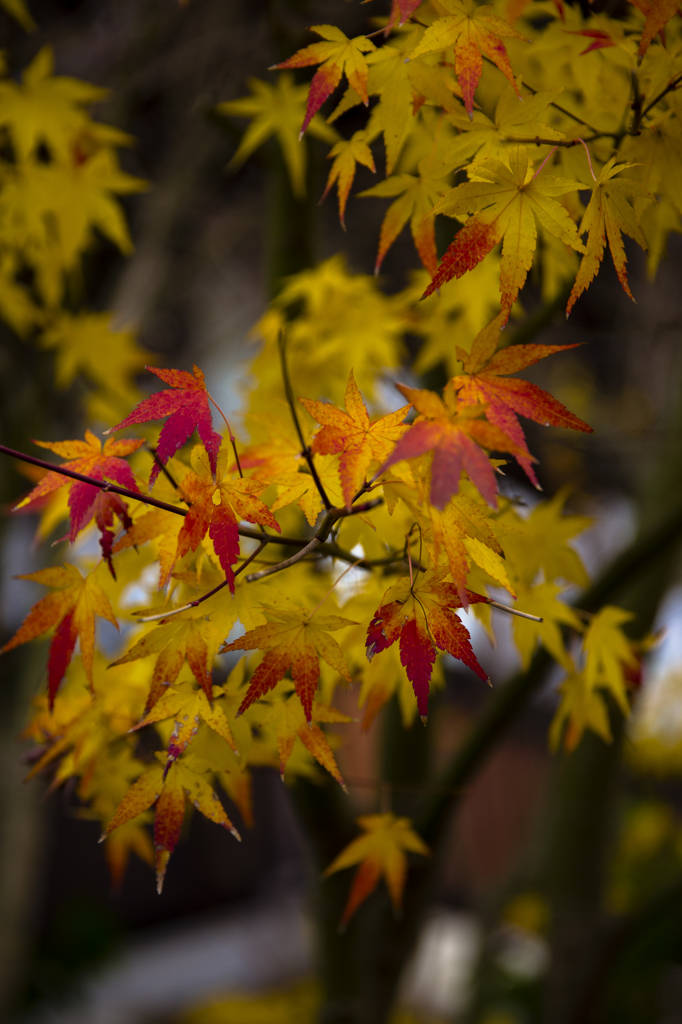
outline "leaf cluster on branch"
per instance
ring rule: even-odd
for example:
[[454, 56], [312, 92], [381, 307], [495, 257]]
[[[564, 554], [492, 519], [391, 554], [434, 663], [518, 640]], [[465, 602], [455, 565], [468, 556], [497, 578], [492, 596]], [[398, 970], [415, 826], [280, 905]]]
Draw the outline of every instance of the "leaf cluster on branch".
[[[26, 577], [49, 587], [4, 650], [48, 634], [47, 688], [26, 731], [42, 751], [33, 773], [50, 770], [55, 786], [70, 778], [101, 824], [112, 871], [120, 879], [130, 852], [155, 861], [159, 891], [188, 805], [237, 835], [215, 787], [229, 795], [247, 826], [252, 821], [250, 773], [253, 766], [275, 765], [287, 779], [328, 772], [343, 786], [329, 727], [349, 721], [333, 704], [336, 688], [356, 684], [366, 730], [395, 693], [406, 725], [428, 715], [429, 691], [443, 682], [442, 655], [460, 660], [485, 682], [468, 627], [477, 619], [491, 632], [493, 606], [514, 611], [513, 636], [524, 668], [541, 644], [566, 672], [550, 740], [573, 749], [586, 727], [608, 738], [607, 692], [626, 713], [642, 650], [623, 632], [628, 614], [610, 605], [588, 614], [560, 599], [567, 586], [589, 583], [572, 541], [589, 523], [565, 512], [563, 492], [525, 512], [499, 484], [512, 458], [537, 488], [536, 462], [518, 419], [590, 433], [591, 427], [550, 394], [516, 374], [573, 346], [507, 345], [508, 320], [522, 315], [518, 299], [531, 272], [549, 302], [571, 285], [568, 313], [598, 273], [608, 243], [621, 284], [629, 297], [623, 233], [648, 250], [652, 273], [661, 261], [668, 232], [680, 230], [682, 35], [676, 9], [652, 0], [645, 15], [633, 4], [622, 17], [588, 16], [564, 4], [501, 2], [483, 7], [457, 0], [396, 0], [373, 32], [350, 39], [336, 26], [315, 25], [316, 41], [276, 67], [284, 69], [275, 83], [252, 82], [252, 97], [221, 103], [221, 116], [253, 118], [231, 163], [236, 168], [272, 133], [281, 141], [295, 194], [304, 188], [305, 131], [328, 143], [343, 223], [358, 161], [373, 172], [385, 156], [386, 179], [363, 195], [391, 199], [378, 240], [377, 270], [408, 221], [423, 268], [403, 291], [387, 297], [372, 277], [351, 273], [338, 255], [286, 281], [255, 330], [262, 344], [250, 364], [251, 389], [234, 432], [198, 370], [148, 368], [165, 386], [140, 400], [133, 378], [146, 359], [128, 332], [111, 332], [107, 316], [67, 309], [66, 289], [97, 231], [127, 253], [132, 245], [117, 196], [145, 187], [117, 166], [116, 148], [131, 140], [86, 112], [103, 91], [53, 74], [51, 53], [43, 49], [18, 82], [1, 79], [0, 314], [18, 333], [56, 351], [57, 384], [68, 384], [77, 373], [89, 384], [89, 411], [108, 437], [38, 443], [66, 461], [60, 464], [25, 455], [42, 476], [16, 508], [40, 513], [43, 538], [68, 518], [69, 561]], [[400, 902], [407, 853], [429, 852], [408, 821], [388, 813], [359, 819], [365, 833], [331, 864], [329, 873], [360, 863], [343, 923], [384, 875], [396, 907]], [[121, 650], [108, 667], [96, 644], [96, 616], [120, 627]], [[448, 378], [442, 393], [415, 386], [415, 375], [442, 363]], [[435, 225], [438, 215], [452, 219], [454, 239], [438, 264]], [[344, 114], [364, 103], [367, 127], [343, 138]], [[144, 762], [137, 739], [143, 728], [156, 736], [157, 755]], [[344, 78], [347, 87], [325, 125], [319, 111]], [[291, 69], [318, 66], [308, 90], [292, 82]], [[410, 368], [407, 335], [424, 339]], [[401, 394], [387, 398], [389, 371]], [[153, 845], [146, 831], [154, 808]]]

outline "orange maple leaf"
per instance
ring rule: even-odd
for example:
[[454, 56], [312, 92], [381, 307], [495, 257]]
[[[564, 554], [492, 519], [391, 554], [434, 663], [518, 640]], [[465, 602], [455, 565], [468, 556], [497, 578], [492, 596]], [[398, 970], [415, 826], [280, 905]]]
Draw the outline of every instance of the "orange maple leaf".
[[350, 84], [360, 96], [366, 107], [369, 103], [367, 89], [368, 67], [363, 54], [375, 50], [375, 45], [365, 35], [350, 39], [337, 27], [330, 25], [311, 26], [311, 30], [321, 37], [324, 41], [312, 44], [272, 68], [293, 68], [321, 64], [311, 82], [306, 111], [300, 133], [301, 138], [313, 117], [338, 85], [344, 71]]
[[426, 856], [430, 855], [429, 848], [412, 828], [410, 818], [398, 817], [390, 813], [361, 816], [356, 820], [366, 834], [352, 841], [336, 858], [324, 873], [326, 877], [336, 872], [359, 864], [339, 926], [343, 929], [362, 902], [374, 891], [382, 875], [386, 881], [394, 910], [400, 910], [407, 868], [407, 851]]
[[482, 418], [483, 409], [458, 403], [454, 388], [446, 386], [443, 401], [435, 392], [411, 388], [398, 384], [397, 388], [411, 403], [419, 414], [412, 425], [399, 441], [379, 472], [383, 473], [399, 461], [418, 457], [432, 451], [430, 502], [438, 509], [443, 509], [453, 495], [458, 491], [461, 472], [465, 470], [484, 498], [493, 508], [497, 507], [496, 492], [497, 488], [492, 466], [483, 449], [509, 452], [518, 457], [527, 457], [527, 452], [495, 425]]
[[470, 354], [457, 347], [457, 354], [466, 373], [455, 377], [451, 381], [460, 402], [465, 406], [486, 405], [486, 418], [501, 430], [526, 452], [525, 456], [517, 455], [517, 460], [535, 487], [540, 487], [532, 465], [532, 457], [528, 451], [525, 436], [518, 419], [517, 413], [542, 424], [569, 428], [592, 433], [591, 427], [571, 412], [550, 394], [528, 381], [506, 378], [499, 375], [515, 373], [554, 353], [568, 350], [578, 346], [534, 345], [515, 345], [496, 351], [504, 314], [500, 314], [474, 338]]
[[664, 31], [665, 27], [672, 17], [679, 11], [680, 5], [679, 0], [629, 0], [637, 9], [645, 15], [645, 21], [637, 54], [640, 64], [651, 42], [656, 34], [660, 34], [661, 40], [665, 46], [665, 36]]
[[405, 431], [403, 421], [410, 407], [405, 406], [379, 419], [371, 421], [351, 369], [345, 394], [346, 412], [328, 403], [302, 398], [298, 399], [310, 414], [322, 427], [313, 439], [312, 451], [321, 454], [340, 454], [339, 468], [344, 500], [347, 508], [351, 507], [354, 496], [364, 482], [368, 468], [373, 461], [380, 462], [388, 457], [394, 444]]
[[80, 638], [81, 655], [85, 671], [91, 686], [95, 643], [95, 615], [104, 618], [119, 629], [109, 599], [94, 578], [95, 571], [84, 578], [75, 566], [65, 563], [62, 567], [49, 568], [17, 577], [56, 588], [54, 592], [47, 595], [34, 605], [13, 637], [5, 644], [0, 653], [4, 653], [23, 643], [36, 638], [56, 626], [49, 651], [47, 665], [49, 706], [52, 710], [59, 685], [71, 660], [76, 642]]
[[190, 757], [181, 762], [174, 761], [167, 772], [162, 766], [155, 767], [140, 777], [129, 789], [101, 837], [101, 842], [115, 829], [133, 819], [155, 804], [154, 845], [156, 853], [157, 891], [161, 893], [168, 861], [179, 839], [185, 812], [186, 798], [205, 816], [228, 830], [240, 841], [241, 837], [227, 815], [220, 800], [205, 778], [203, 774], [192, 769], [197, 762]]
[[208, 531], [231, 591], [234, 595], [234, 575], [232, 567], [240, 554], [238, 525], [241, 520], [269, 526], [279, 533], [281, 529], [270, 509], [255, 496], [269, 485], [253, 478], [232, 478], [227, 469], [231, 458], [226, 449], [222, 448], [218, 456], [215, 480], [212, 475], [208, 452], [198, 444], [193, 450], [191, 460], [193, 470], [183, 478], [183, 491], [191, 504], [179, 533], [176, 557], [181, 558], [191, 550], [195, 550]]
[[220, 653], [235, 651], [260, 649], [267, 652], [251, 678], [248, 690], [236, 714], [241, 715], [257, 700], [273, 689], [289, 670], [308, 722], [312, 721], [312, 706], [319, 678], [319, 656], [348, 681], [352, 682], [341, 647], [329, 633], [349, 625], [358, 625], [351, 620], [335, 615], [318, 616], [313, 622], [311, 613], [287, 600], [282, 607], [274, 607], [262, 602], [261, 609], [274, 620], [249, 631], [235, 641], [222, 647]]
[[474, 93], [481, 76], [483, 65], [483, 55], [489, 58], [502, 72], [520, 97], [519, 89], [502, 38], [516, 38], [526, 40], [524, 36], [500, 17], [491, 13], [492, 7], [488, 5], [477, 7], [469, 0], [460, 3], [456, 0], [440, 0], [440, 4], [449, 14], [433, 23], [426, 31], [418, 46], [412, 52], [409, 59], [428, 53], [445, 50], [454, 45], [456, 73], [469, 117], [473, 119]]
[[487, 675], [478, 662], [470, 643], [470, 634], [454, 610], [473, 603], [488, 603], [488, 598], [468, 591], [461, 594], [455, 584], [443, 582], [447, 569], [428, 570], [418, 581], [412, 581], [407, 577], [401, 578], [387, 590], [368, 628], [366, 642], [368, 661], [399, 640], [401, 661], [413, 686], [417, 702], [417, 709], [423, 721], [427, 720], [428, 710], [429, 686], [438, 648], [461, 660], [484, 681], [488, 681]]
[[360, 163], [375, 172], [374, 158], [367, 142], [367, 133], [361, 130], [356, 132], [349, 140], [342, 140], [335, 144], [327, 157], [334, 160], [331, 168], [321, 202], [325, 199], [335, 182], [337, 182], [339, 216], [342, 227], [346, 231], [345, 220], [345, 211], [350, 190], [355, 176], [356, 164]]
[[[111, 573], [115, 577], [112, 561], [113, 527], [113, 515], [117, 515], [125, 530], [129, 530], [132, 524], [126, 504], [120, 496], [81, 481], [76, 481], [56, 472], [48, 471], [25, 498], [15, 506], [15, 510], [39, 507], [44, 498], [61, 487], [69, 487], [70, 532], [69, 539], [73, 544], [79, 532], [94, 518], [100, 532], [100, 546]], [[145, 441], [132, 439], [120, 440], [107, 439], [103, 447], [99, 439], [88, 429], [84, 441], [76, 440], [57, 442], [33, 441], [36, 445], [50, 450], [68, 460], [63, 464], [65, 468], [101, 480], [109, 480], [138, 493], [138, 487], [130, 467], [123, 457], [136, 451]]]

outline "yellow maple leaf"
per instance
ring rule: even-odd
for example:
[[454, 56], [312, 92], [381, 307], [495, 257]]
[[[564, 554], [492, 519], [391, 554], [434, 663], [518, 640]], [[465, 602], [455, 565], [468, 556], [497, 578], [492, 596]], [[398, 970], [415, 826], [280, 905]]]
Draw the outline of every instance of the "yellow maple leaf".
[[348, 681], [352, 682], [341, 647], [328, 633], [357, 623], [337, 615], [318, 616], [313, 620], [312, 613], [284, 598], [277, 607], [262, 601], [261, 607], [271, 620], [267, 624], [248, 631], [245, 635], [221, 648], [221, 654], [232, 651], [261, 649], [267, 652], [251, 678], [249, 688], [239, 708], [239, 715], [276, 686], [289, 669], [307, 719], [311, 720], [313, 701], [319, 678], [319, 656]]
[[523, 35], [494, 13], [491, 5], [475, 6], [472, 0], [440, 0], [440, 6], [449, 14], [437, 20], [428, 28], [419, 44], [410, 55], [411, 59], [426, 53], [445, 50], [454, 45], [456, 75], [463, 95], [465, 107], [470, 117], [473, 113], [474, 93], [482, 73], [484, 55], [492, 61], [507, 78], [520, 97], [507, 52], [501, 38], [526, 39]]
[[[294, 194], [299, 197], [305, 195], [306, 150], [299, 142], [299, 128], [304, 115], [308, 86], [295, 84], [293, 77], [289, 72], [283, 72], [279, 76], [275, 86], [254, 77], [247, 80], [253, 96], [219, 103], [215, 109], [220, 115], [250, 118], [251, 122], [244, 134], [237, 150], [228, 164], [228, 169], [236, 170], [247, 160], [252, 153], [273, 135], [277, 136], [289, 174]], [[330, 144], [339, 143], [339, 133], [325, 123], [317, 114], [309, 123], [310, 135]]]
[[472, 165], [468, 170], [476, 179], [458, 186], [443, 196], [431, 211], [434, 215], [440, 213], [456, 217], [466, 213], [475, 213], [459, 231], [445, 254], [435, 277], [424, 293], [425, 297], [431, 294], [443, 283], [454, 277], [460, 277], [479, 263], [499, 241], [503, 241], [500, 275], [501, 307], [508, 312], [514, 303], [531, 267], [537, 241], [536, 220], [549, 232], [577, 251], [585, 252], [575, 224], [567, 212], [555, 198], [585, 188], [579, 181], [533, 172], [525, 146], [512, 146], [508, 154], [509, 164], [496, 160], [488, 160]]
[[316, 723], [347, 723], [352, 721], [351, 717], [317, 700], [313, 702], [311, 720], [307, 721], [300, 701], [293, 699], [294, 690], [286, 688], [280, 699], [272, 703], [259, 720], [259, 726], [270, 727], [275, 731], [281, 776], [284, 780], [285, 769], [298, 738], [306, 749], [332, 776], [343, 787], [347, 791], [328, 740], [324, 733]]
[[407, 868], [407, 853], [411, 852], [426, 856], [430, 854], [428, 847], [413, 829], [409, 818], [396, 816], [391, 813], [360, 816], [357, 821], [366, 834], [352, 841], [336, 858], [324, 873], [326, 877], [336, 872], [360, 864], [354, 878], [348, 900], [341, 919], [340, 927], [344, 928], [357, 909], [376, 887], [381, 877], [385, 878], [393, 906], [396, 911], [400, 909]]
[[134, 376], [142, 370], [150, 355], [138, 346], [133, 330], [126, 329], [114, 330], [112, 324], [114, 318], [111, 313], [80, 313], [76, 315], [61, 310], [38, 337], [41, 347], [55, 350], [55, 382], [57, 387], [64, 388], [71, 384], [77, 374], [81, 374], [99, 386], [119, 393], [127, 400], [137, 401], [138, 393], [134, 385]]
[[414, 243], [425, 268], [432, 277], [436, 275], [437, 261], [434, 220], [430, 215], [435, 205], [448, 189], [448, 182], [444, 177], [449, 174], [449, 169], [438, 166], [434, 172], [431, 159], [426, 158], [420, 162], [418, 175], [404, 173], [393, 176], [360, 193], [360, 197], [396, 198], [389, 207], [382, 223], [378, 251], [374, 269], [377, 274], [388, 250], [409, 220]]
[[646, 240], [634, 211], [627, 199], [655, 199], [639, 182], [628, 178], [615, 179], [615, 175], [631, 168], [633, 164], [625, 163], [617, 164], [614, 156], [605, 165], [595, 183], [591, 198], [582, 220], [579, 233], [587, 232], [587, 246], [568, 300], [566, 315], [569, 315], [577, 299], [593, 280], [600, 268], [607, 239], [617, 274], [624, 291], [634, 301], [627, 279], [626, 258], [622, 237], [622, 232], [633, 238], [646, 253], [647, 249]]
[[174, 718], [174, 727], [168, 747], [165, 771], [168, 772], [170, 766], [187, 748], [192, 741], [202, 720], [228, 743], [232, 750], [237, 752], [228, 721], [221, 705], [215, 702], [215, 698], [220, 696], [221, 689], [213, 686], [210, 704], [204, 689], [194, 687], [191, 683], [182, 683], [177, 686], [170, 686], [140, 722], [130, 732], [169, 718]]
[[375, 45], [365, 35], [349, 39], [337, 26], [327, 25], [311, 26], [311, 31], [322, 37], [322, 42], [314, 43], [299, 51], [292, 57], [274, 66], [278, 68], [297, 68], [317, 64], [321, 65], [315, 74], [310, 85], [306, 110], [299, 135], [300, 139], [314, 116], [339, 83], [344, 72], [350, 84], [361, 97], [364, 104], [368, 104], [367, 84], [368, 68], [364, 54], [375, 50]]

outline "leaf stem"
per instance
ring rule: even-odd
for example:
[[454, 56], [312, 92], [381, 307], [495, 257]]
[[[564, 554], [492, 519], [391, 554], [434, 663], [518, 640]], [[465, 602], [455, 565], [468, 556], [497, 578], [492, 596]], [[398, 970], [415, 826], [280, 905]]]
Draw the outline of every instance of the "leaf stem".
[[302, 454], [306, 461], [322, 501], [327, 512], [333, 508], [315, 466], [312, 450], [306, 443], [299, 421], [286, 358], [286, 334], [283, 328], [279, 333], [278, 344], [283, 382], [285, 393], [295, 427], [301, 446]]
[[236, 446], [236, 439], [232, 432], [228, 421], [223, 411], [211, 394], [207, 390], [207, 396], [221, 416], [226, 426], [230, 442], [232, 448], [240, 478], [243, 478], [243, 473]]
[[493, 600], [489, 600], [489, 605], [497, 609], [518, 617], [539, 623], [544, 622], [543, 618], [519, 610], [515, 608]]

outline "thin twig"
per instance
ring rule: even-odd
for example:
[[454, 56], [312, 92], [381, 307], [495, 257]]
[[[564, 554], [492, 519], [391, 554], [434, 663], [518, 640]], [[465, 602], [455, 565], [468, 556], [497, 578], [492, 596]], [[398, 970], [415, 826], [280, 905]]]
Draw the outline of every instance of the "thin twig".
[[306, 442], [298, 418], [294, 395], [288, 371], [286, 356], [286, 336], [284, 330], [280, 330], [278, 342], [282, 375], [285, 393], [301, 446], [302, 454], [306, 461], [326, 511], [330, 511], [333, 506], [327, 495], [316, 468], [312, 451]]
[[651, 100], [643, 110], [641, 114], [641, 121], [646, 116], [653, 107], [655, 107], [666, 94], [677, 89], [677, 88], [682, 82], [682, 72], [672, 79], [666, 87], [652, 100]]
[[160, 458], [156, 449], [152, 447], [149, 443], [145, 441], [143, 446], [152, 456], [156, 464], [169, 482], [178, 493], [185, 504], [189, 506], [192, 503], [188, 501], [183, 492], [181, 487], [171, 473], [164, 462]]
[[[225, 579], [210, 591], [198, 598], [180, 607], [156, 615], [140, 617], [136, 619], [137, 622], [144, 623], [155, 621], [160, 621], [178, 615], [183, 612], [195, 608], [225, 588], [228, 584], [228, 580]], [[243, 562], [235, 571], [233, 575], [235, 579], [247, 566], [253, 562], [266, 545], [267, 541], [262, 541], [254, 551]]]
[[313, 537], [307, 545], [294, 555], [282, 562], [278, 564], [259, 571], [246, 577], [246, 582], [251, 583], [263, 578], [279, 572], [295, 564], [300, 561], [307, 555], [320, 546], [321, 542], [318, 537]]
[[95, 478], [48, 462], [42, 459], [19, 452], [4, 445], [0, 445], [0, 453], [8, 455], [17, 459], [37, 466], [50, 472], [54, 472], [93, 486], [105, 491], [112, 492], [173, 513], [184, 516], [188, 515], [188, 509], [183, 509], [165, 502], [107, 481]]

